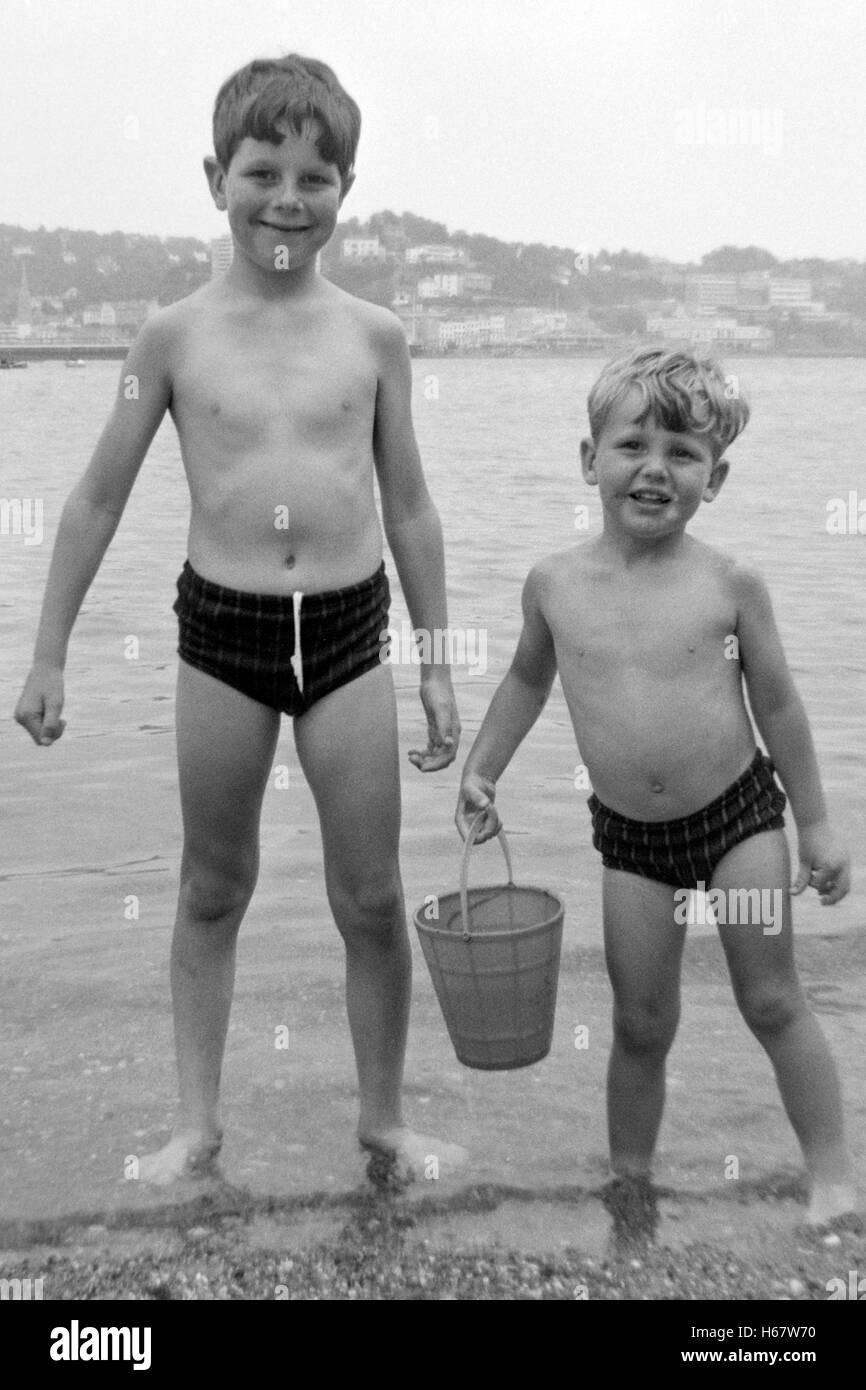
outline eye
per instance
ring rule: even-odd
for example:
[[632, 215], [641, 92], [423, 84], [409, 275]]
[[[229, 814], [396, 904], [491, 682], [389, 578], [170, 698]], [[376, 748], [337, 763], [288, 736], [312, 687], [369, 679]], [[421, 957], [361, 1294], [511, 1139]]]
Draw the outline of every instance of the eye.
[[619, 447], [622, 449], [632, 450], [640, 447], [640, 441], [636, 439], [628, 439], [620, 443]]

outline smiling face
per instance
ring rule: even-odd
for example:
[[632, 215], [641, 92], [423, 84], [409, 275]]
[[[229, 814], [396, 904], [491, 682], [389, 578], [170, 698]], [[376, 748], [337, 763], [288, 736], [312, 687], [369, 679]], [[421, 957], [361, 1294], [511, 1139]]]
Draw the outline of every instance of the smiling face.
[[341, 203], [353, 180], [351, 173], [343, 180], [336, 165], [323, 160], [316, 145], [322, 128], [312, 119], [305, 123], [300, 135], [287, 125], [281, 127], [284, 137], [280, 144], [245, 137], [237, 147], [226, 172], [213, 158], [204, 161], [215, 206], [227, 211], [236, 251], [262, 269], [275, 270], [296, 269], [314, 261], [317, 254], [334, 232]]
[[712, 445], [706, 434], [665, 430], [656, 423], [651, 414], [641, 420], [645, 407], [640, 391], [634, 388], [611, 410], [597, 443], [585, 439], [581, 446], [582, 473], [588, 483], [599, 486], [606, 530], [636, 539], [656, 540], [680, 533], [703, 501], [712, 501], [720, 489], [729, 470], [725, 460], [714, 460]]

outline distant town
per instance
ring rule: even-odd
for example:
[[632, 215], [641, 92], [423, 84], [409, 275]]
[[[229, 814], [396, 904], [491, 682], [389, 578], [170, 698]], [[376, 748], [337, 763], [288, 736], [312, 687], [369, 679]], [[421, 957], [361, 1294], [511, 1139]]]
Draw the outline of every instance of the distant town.
[[[679, 264], [627, 250], [591, 254], [581, 249], [507, 243], [490, 236], [449, 231], [444, 225], [409, 213], [381, 212], [363, 223], [354, 218], [341, 223], [321, 258], [321, 273], [352, 293], [390, 307], [402, 320], [412, 352], [421, 355], [467, 354], [520, 355], [606, 354], [640, 340], [694, 346], [731, 354], [866, 355], [866, 262], [811, 259], [781, 262], [765, 248], [722, 246], [704, 255], [699, 264]], [[65, 356], [84, 349], [88, 356], [120, 356], [144, 321], [161, 306], [189, 294], [232, 262], [232, 241], [228, 235], [206, 244], [193, 238], [164, 238], [40, 228], [36, 231], [0, 224], [0, 363], [41, 356]]]

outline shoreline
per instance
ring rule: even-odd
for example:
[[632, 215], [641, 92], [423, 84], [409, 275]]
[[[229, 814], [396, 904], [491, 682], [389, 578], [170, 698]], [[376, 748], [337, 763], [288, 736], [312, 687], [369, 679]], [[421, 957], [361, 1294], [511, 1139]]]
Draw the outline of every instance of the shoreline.
[[[604, 347], [567, 349], [515, 347], [491, 349], [476, 348], [435, 351], [409, 344], [410, 356], [414, 359], [437, 360], [500, 359], [557, 360], [566, 358], [604, 360], [622, 349], [623, 344], [612, 344]], [[5, 355], [15, 362], [35, 363], [76, 359], [99, 361], [124, 361], [132, 345], [126, 344], [32, 344], [10, 345]], [[733, 357], [764, 361], [798, 359], [822, 361], [828, 359], [860, 361], [866, 358], [865, 350], [860, 352], [828, 350], [824, 352], [799, 350], [787, 352], [725, 352], [726, 359]], [[716, 351], [725, 349], [725, 343], [709, 345]], [[656, 341], [648, 338], [644, 341], [648, 347]]]

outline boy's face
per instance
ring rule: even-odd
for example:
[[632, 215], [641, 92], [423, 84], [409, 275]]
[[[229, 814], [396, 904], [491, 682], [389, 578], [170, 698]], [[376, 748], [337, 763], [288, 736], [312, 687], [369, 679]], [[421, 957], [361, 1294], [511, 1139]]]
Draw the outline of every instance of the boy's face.
[[722, 459], [714, 461], [711, 443], [706, 435], [665, 430], [649, 415], [641, 422], [638, 417], [645, 410], [641, 394], [637, 389], [630, 391], [610, 413], [597, 444], [587, 439], [581, 443], [581, 467], [586, 481], [599, 487], [606, 523], [635, 538], [660, 539], [682, 530], [703, 501], [712, 501], [718, 493], [728, 472], [728, 463]]
[[245, 137], [236, 150], [225, 172], [213, 157], [205, 160], [205, 168], [216, 207], [227, 212], [236, 249], [265, 270], [293, 269], [312, 260], [333, 234], [340, 206], [354, 178], [351, 172], [343, 181], [337, 166], [322, 159], [316, 143], [322, 129], [312, 119], [305, 123], [301, 136], [287, 125], [278, 127], [285, 135], [280, 145]]

